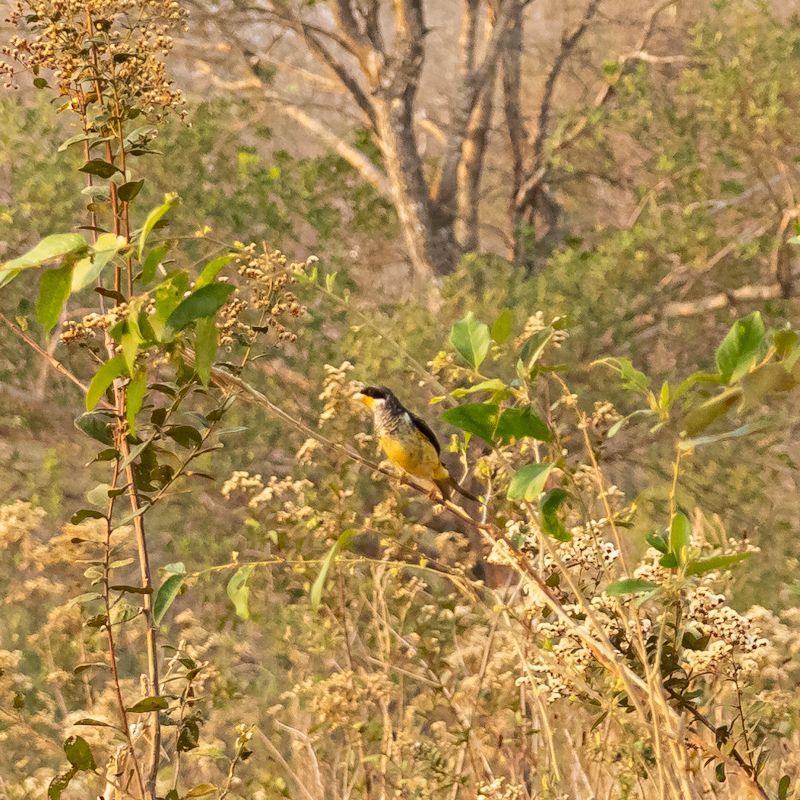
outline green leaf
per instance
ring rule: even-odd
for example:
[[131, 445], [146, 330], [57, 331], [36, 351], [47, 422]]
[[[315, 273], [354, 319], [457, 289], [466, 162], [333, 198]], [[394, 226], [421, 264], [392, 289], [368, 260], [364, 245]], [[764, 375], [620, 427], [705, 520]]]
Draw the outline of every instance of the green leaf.
[[163, 216], [173, 208], [179, 201], [178, 195], [174, 193], [167, 193], [163, 204], [150, 212], [141, 231], [138, 246], [138, 257], [141, 261], [148, 237], [157, 223], [161, 220]]
[[665, 554], [669, 552], [667, 543], [664, 537], [654, 533], [647, 533], [645, 539], [654, 548], [663, 554]]
[[147, 285], [154, 278], [157, 267], [163, 260], [171, 245], [171, 242], [164, 242], [149, 251], [142, 266], [141, 281], [143, 285]]
[[77, 773], [77, 768], [73, 767], [69, 770], [53, 777], [49, 785], [47, 794], [48, 800], [60, 800], [62, 793], [68, 786], [72, 779]]
[[535, 333], [525, 341], [520, 355], [520, 359], [527, 370], [531, 370], [539, 360], [543, 354], [547, 345], [553, 337], [555, 330], [552, 326], [547, 326]]
[[186, 793], [185, 798], [191, 798], [204, 797], [217, 791], [217, 787], [213, 784], [207, 783], [203, 783], [195, 786]]
[[51, 260], [68, 256], [75, 256], [88, 250], [87, 242], [82, 235], [73, 233], [67, 234], [53, 234], [44, 238], [28, 252], [17, 258], [4, 263], [2, 267], [3, 271], [20, 270], [37, 267]]
[[502, 344], [509, 338], [511, 331], [513, 316], [509, 309], [504, 309], [492, 324], [490, 331], [491, 337], [497, 344]]
[[797, 381], [786, 369], [782, 363], [776, 362], [769, 362], [761, 365], [743, 375], [740, 382], [742, 393], [742, 410], [751, 409], [759, 405], [763, 398], [769, 394], [789, 391], [797, 386]]
[[720, 374], [725, 382], [735, 383], [748, 371], [758, 358], [764, 345], [765, 335], [765, 328], [760, 312], [756, 311], [746, 317], [735, 322], [717, 350], [716, 355], [716, 363]]
[[568, 492], [560, 488], [555, 488], [546, 493], [542, 498], [540, 504], [542, 520], [542, 528], [545, 533], [561, 541], [571, 541], [572, 536], [566, 528], [558, 515], [558, 509], [570, 496]]
[[96, 719], [90, 718], [81, 718], [73, 724], [78, 725], [85, 726], [104, 727], [113, 728], [116, 727], [104, 721]]
[[106, 445], [113, 445], [114, 441], [113, 428], [114, 418], [110, 413], [103, 411], [83, 413], [74, 421], [75, 427], [94, 439]]
[[73, 265], [69, 263], [59, 268], [49, 270], [43, 273], [40, 283], [39, 295], [36, 308], [37, 318], [47, 334], [56, 326], [65, 304], [70, 295]]
[[441, 414], [441, 419], [457, 428], [479, 437], [489, 444], [493, 443], [498, 420], [498, 405], [491, 403], [475, 403], [461, 405], [445, 411]]
[[160, 696], [150, 696], [137, 701], [133, 706], [126, 708], [126, 711], [133, 713], [146, 713], [154, 711], [167, 709], [169, 704], [167, 698]]
[[144, 184], [144, 179], [124, 183], [117, 188], [117, 195], [119, 199], [125, 202], [129, 202], [137, 196]]
[[86, 771], [90, 771], [96, 769], [96, 764], [89, 745], [87, 741], [78, 735], [72, 735], [65, 740], [63, 747], [68, 760], [72, 766], [79, 770]]
[[154, 621], [157, 625], [161, 623], [166, 613], [179, 594], [185, 580], [184, 576], [180, 574], [172, 574], [166, 578], [157, 591], [154, 598], [153, 607], [153, 615]]
[[711, 571], [722, 570], [726, 570], [750, 557], [751, 553], [738, 553], [734, 554], [719, 555], [695, 559], [688, 564], [685, 572], [686, 576], [701, 575]]
[[209, 386], [211, 371], [217, 351], [218, 339], [216, 320], [212, 315], [201, 319], [197, 323], [195, 329], [195, 367], [198, 375], [204, 386]]
[[546, 442], [551, 442], [552, 436], [545, 422], [528, 407], [522, 408], [508, 408], [502, 411], [496, 429], [496, 435], [504, 444], [514, 440], [518, 440], [527, 437]]
[[644, 580], [631, 578], [615, 581], [606, 587], [605, 593], [610, 596], [620, 596], [630, 594], [655, 591], [659, 588], [658, 584]]
[[202, 442], [202, 435], [197, 429], [189, 425], [178, 425], [169, 427], [164, 433], [183, 447], [188, 448], [199, 446]]
[[784, 358], [788, 356], [797, 346], [800, 339], [796, 331], [786, 328], [775, 332], [772, 339], [772, 345], [779, 357]]
[[225, 254], [214, 259], [207, 264], [203, 269], [194, 286], [195, 291], [207, 285], [211, 285], [221, 270], [230, 263], [233, 258], [233, 254]]
[[103, 513], [93, 509], [80, 509], [71, 517], [70, 522], [73, 525], [77, 525], [87, 519], [102, 519], [106, 517]]
[[505, 394], [511, 391], [507, 384], [500, 379], [494, 379], [486, 380], [472, 386], [458, 388], [452, 391], [452, 397], [459, 398], [476, 393], [484, 392], [496, 394]]
[[691, 541], [691, 525], [687, 516], [681, 512], [677, 512], [671, 521], [669, 539], [670, 552], [674, 554], [679, 563], [684, 563], [686, 559], [686, 553]]
[[128, 372], [133, 375], [136, 364], [136, 359], [138, 352], [141, 339], [137, 334], [126, 332], [120, 337], [120, 343], [123, 355], [124, 356]]
[[[789, 790], [791, 781], [790, 777], [787, 773], [781, 777], [778, 786], [778, 800], [787, 800]], [[794, 238], [800, 240], [800, 236]]]
[[546, 463], [534, 463], [521, 468], [513, 476], [508, 487], [507, 496], [509, 500], [525, 501], [532, 502], [538, 499], [544, 490], [547, 479], [555, 465]]
[[109, 498], [109, 492], [112, 488], [110, 484], [104, 483], [100, 483], [87, 492], [85, 496], [91, 504], [99, 506], [105, 506]]
[[451, 330], [449, 340], [456, 351], [464, 360], [469, 365], [477, 369], [483, 361], [488, 353], [490, 342], [490, 335], [488, 326], [475, 318], [473, 312], [468, 312], [466, 316], [454, 324]]
[[189, 284], [188, 273], [180, 271], [169, 274], [156, 288], [155, 295], [156, 316], [151, 317], [151, 323], [155, 329], [158, 325], [157, 333], [162, 333], [166, 320], [180, 303], [188, 290]]
[[178, 332], [190, 324], [196, 319], [213, 316], [225, 303], [236, 287], [229, 284], [215, 283], [200, 288], [184, 299], [175, 309], [168, 318], [166, 322], [166, 328], [169, 333]]
[[323, 561], [320, 571], [313, 584], [310, 591], [310, 601], [312, 610], [316, 612], [320, 608], [322, 595], [327, 579], [328, 574], [339, 553], [348, 546], [352, 538], [356, 532], [354, 529], [346, 529], [337, 539], [335, 543], [330, 548]]
[[723, 415], [739, 401], [742, 395], [740, 386], [734, 386], [713, 397], [688, 411], [684, 420], [685, 431], [691, 436], [695, 436], [709, 426], [717, 419]]
[[246, 620], [250, 618], [249, 603], [250, 588], [248, 582], [254, 570], [254, 565], [246, 565], [239, 568], [230, 579], [227, 585], [227, 592], [228, 596], [233, 603], [237, 614], [240, 618]]
[[112, 384], [115, 378], [122, 376], [126, 373], [126, 365], [124, 356], [119, 354], [103, 364], [95, 374], [88, 388], [86, 399], [86, 407], [87, 411], [91, 411], [97, 404], [105, 392]]
[[145, 371], [141, 371], [134, 376], [129, 383], [126, 392], [126, 417], [128, 424], [129, 432], [131, 436], [136, 436], [136, 417], [142, 406], [146, 394], [147, 384]]
[[735, 438], [741, 438], [764, 430], [771, 425], [768, 421], [762, 420], [740, 426], [735, 429], [716, 434], [680, 440], [678, 444], [679, 449], [684, 450], [693, 450], [701, 446]]
[[623, 389], [624, 388], [634, 391], [642, 395], [646, 396], [649, 390], [651, 382], [648, 376], [636, 369], [628, 358], [604, 358], [593, 362], [592, 366], [598, 364], [607, 366], [617, 372], [622, 380]]
[[96, 282], [97, 279], [105, 267], [127, 244], [125, 237], [116, 236], [112, 233], [101, 233], [92, 248], [92, 253], [77, 263], [74, 268], [72, 280], [72, 291], [77, 292]]
[[80, 167], [79, 171], [105, 179], [109, 178], [116, 173], [121, 171], [117, 166], [102, 159], [91, 159]]

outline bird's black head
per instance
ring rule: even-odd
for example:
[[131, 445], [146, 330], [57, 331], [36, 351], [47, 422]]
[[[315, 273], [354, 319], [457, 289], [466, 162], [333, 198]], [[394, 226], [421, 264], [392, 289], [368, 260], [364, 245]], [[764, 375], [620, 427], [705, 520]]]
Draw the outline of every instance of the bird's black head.
[[378, 399], [386, 400], [392, 394], [390, 390], [385, 387], [377, 387], [369, 386], [360, 390], [360, 394], [366, 397], [372, 398], [373, 400]]
[[393, 393], [387, 387], [379, 387], [369, 386], [362, 389], [354, 395], [354, 399], [360, 400], [370, 409], [376, 408], [374, 403], [384, 401], [386, 408], [403, 409], [399, 402]]

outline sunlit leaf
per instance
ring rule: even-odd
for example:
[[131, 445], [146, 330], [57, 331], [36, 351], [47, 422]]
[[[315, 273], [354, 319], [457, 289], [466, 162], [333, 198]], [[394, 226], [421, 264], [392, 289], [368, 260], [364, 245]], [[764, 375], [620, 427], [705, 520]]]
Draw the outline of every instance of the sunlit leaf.
[[163, 242], [149, 251], [142, 265], [141, 278], [142, 285], [147, 285], [154, 278], [157, 267], [163, 260], [170, 248], [170, 242]]
[[677, 512], [672, 519], [670, 527], [669, 541], [670, 551], [675, 556], [679, 563], [683, 563], [686, 559], [686, 553], [691, 541], [691, 525], [687, 516], [681, 512]]
[[179, 200], [178, 195], [174, 193], [168, 193], [163, 204], [150, 212], [141, 231], [138, 246], [138, 257], [141, 261], [147, 240], [154, 227], [165, 214], [178, 204]]
[[86, 399], [86, 410], [91, 411], [116, 378], [125, 374], [126, 370], [126, 364], [124, 355], [120, 354], [115, 356], [101, 366], [95, 374], [88, 388]]
[[126, 390], [126, 417], [128, 424], [129, 431], [132, 436], [136, 436], [136, 417], [142, 406], [146, 393], [147, 384], [145, 371], [141, 371], [134, 376], [129, 383]]
[[693, 560], [687, 565], [685, 572], [686, 576], [701, 575], [711, 571], [722, 570], [726, 570], [750, 557], [751, 553], [735, 553], [712, 556]]
[[4, 263], [1, 267], [3, 271], [19, 270], [38, 267], [49, 261], [67, 256], [76, 256], [89, 248], [83, 235], [72, 233], [67, 234], [54, 234], [44, 238], [28, 252], [21, 256]]
[[514, 440], [519, 440], [526, 437], [548, 442], [553, 438], [545, 422], [528, 407], [521, 408], [508, 408], [503, 410], [498, 421], [495, 434], [504, 444]]
[[480, 366], [488, 353], [491, 339], [488, 326], [484, 323], [477, 320], [472, 312], [468, 312], [466, 316], [454, 324], [451, 330], [449, 339], [454, 348], [467, 364], [476, 369]]
[[233, 254], [225, 254], [214, 259], [207, 264], [203, 269], [200, 275], [195, 283], [194, 288], [196, 290], [213, 283], [218, 274], [230, 263], [233, 258]]
[[555, 465], [547, 463], [534, 463], [523, 467], [514, 474], [510, 482], [507, 493], [507, 498], [511, 500], [532, 502], [538, 499], [544, 490], [547, 479]]
[[237, 615], [242, 619], [246, 620], [250, 618], [249, 602], [250, 590], [248, 582], [254, 570], [254, 565], [246, 565], [239, 568], [234, 574], [228, 582], [226, 590], [229, 598], [233, 602]]
[[56, 326], [65, 304], [70, 295], [73, 265], [69, 263], [59, 268], [47, 270], [42, 274], [39, 291], [39, 295], [36, 308], [37, 318], [47, 334]]
[[319, 608], [321, 604], [322, 595], [327, 579], [328, 574], [339, 553], [347, 547], [356, 532], [353, 528], [343, 531], [329, 550], [324, 559], [320, 570], [310, 590], [310, 601], [312, 610], [316, 612]]
[[509, 309], [504, 309], [495, 320], [492, 324], [490, 331], [491, 337], [497, 344], [503, 344], [510, 336], [513, 319], [513, 315]]
[[556, 488], [551, 490], [542, 496], [540, 505], [543, 531], [549, 535], [561, 541], [570, 541], [572, 536], [563, 523], [557, 511], [570, 496], [568, 492], [560, 488]]
[[198, 375], [204, 386], [208, 386], [210, 379], [211, 371], [217, 351], [218, 341], [218, 336], [215, 317], [210, 316], [199, 320], [195, 328], [195, 367]]
[[760, 312], [756, 311], [746, 317], [735, 322], [718, 348], [716, 354], [716, 361], [719, 372], [725, 382], [734, 383], [742, 377], [751, 367], [755, 362], [764, 348], [765, 328]]
[[644, 580], [631, 578], [616, 581], [607, 586], [605, 590], [606, 595], [617, 596], [647, 592], [651, 592], [659, 588], [658, 584]]
[[207, 783], [203, 783], [195, 786], [186, 793], [185, 798], [193, 798], [204, 797], [217, 791], [217, 787], [213, 784]]
[[494, 440], [498, 417], [498, 405], [491, 403], [474, 403], [461, 405], [444, 411], [441, 416], [442, 420], [460, 429], [476, 436], [491, 444]]
[[592, 365], [598, 364], [607, 366], [616, 371], [622, 380], [623, 387], [631, 390], [643, 395], [647, 395], [651, 383], [649, 377], [635, 368], [629, 359], [625, 358], [612, 358], [610, 357], [597, 360]]
[[156, 624], [160, 624], [168, 610], [179, 594], [186, 578], [180, 574], [172, 574], [166, 578], [157, 591], [154, 598], [153, 607], [153, 617]]

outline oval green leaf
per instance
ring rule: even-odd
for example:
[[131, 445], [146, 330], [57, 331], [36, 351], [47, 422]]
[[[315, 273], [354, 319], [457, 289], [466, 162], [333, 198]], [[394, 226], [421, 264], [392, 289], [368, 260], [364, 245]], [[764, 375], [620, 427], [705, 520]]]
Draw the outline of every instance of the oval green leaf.
[[475, 318], [473, 313], [469, 312], [464, 318], [454, 323], [450, 333], [450, 342], [456, 351], [464, 360], [469, 365], [477, 369], [483, 361], [488, 353], [491, 339], [488, 326]]
[[538, 499], [544, 490], [547, 479], [555, 465], [547, 463], [534, 463], [521, 468], [515, 473], [510, 482], [507, 493], [507, 498], [511, 500], [532, 502]]

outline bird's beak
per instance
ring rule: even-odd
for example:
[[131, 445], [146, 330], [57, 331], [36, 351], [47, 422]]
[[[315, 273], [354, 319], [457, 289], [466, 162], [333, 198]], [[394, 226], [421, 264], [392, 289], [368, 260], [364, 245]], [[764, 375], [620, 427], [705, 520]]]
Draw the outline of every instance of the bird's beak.
[[353, 399], [361, 401], [366, 406], [371, 409], [373, 405], [374, 400], [375, 399], [371, 397], [360, 392], [358, 392], [353, 395]]

